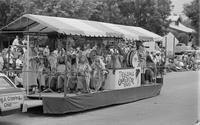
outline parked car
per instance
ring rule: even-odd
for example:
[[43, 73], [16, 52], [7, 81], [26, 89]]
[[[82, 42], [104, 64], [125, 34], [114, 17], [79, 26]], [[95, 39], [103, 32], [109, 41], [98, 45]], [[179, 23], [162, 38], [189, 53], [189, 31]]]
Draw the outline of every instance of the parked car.
[[22, 89], [16, 87], [16, 85], [5, 75], [1, 73], [0, 74], [0, 116], [7, 115], [15, 113], [19, 111], [21, 111], [22, 106], [24, 101], [24, 93]]

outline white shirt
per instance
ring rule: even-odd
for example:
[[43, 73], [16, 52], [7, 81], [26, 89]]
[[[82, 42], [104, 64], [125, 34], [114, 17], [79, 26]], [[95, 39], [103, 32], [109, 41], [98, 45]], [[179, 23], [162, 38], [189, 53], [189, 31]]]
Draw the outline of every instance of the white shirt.
[[20, 68], [20, 67], [22, 64], [22, 60], [18, 59], [16, 61], [16, 68]]
[[48, 56], [49, 56], [50, 52], [49, 48], [45, 48], [43, 52], [43, 55]]
[[2, 56], [0, 56], [0, 72], [2, 70], [4, 65], [4, 61]]
[[13, 57], [14, 57], [11, 53], [10, 55], [8, 54], [7, 53], [6, 58], [9, 59], [9, 63], [12, 64], [13, 62]]
[[24, 45], [28, 43], [28, 41], [24, 39], [22, 42], [23, 46]]
[[12, 44], [13, 45], [19, 45], [19, 40], [16, 38], [15, 38]]
[[14, 80], [16, 85], [19, 85], [20, 83], [23, 84], [23, 79], [20, 77], [16, 76]]

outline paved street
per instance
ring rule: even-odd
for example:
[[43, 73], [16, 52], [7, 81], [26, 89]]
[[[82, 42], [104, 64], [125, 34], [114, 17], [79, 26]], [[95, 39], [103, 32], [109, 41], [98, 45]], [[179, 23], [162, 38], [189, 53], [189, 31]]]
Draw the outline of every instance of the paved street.
[[194, 125], [197, 118], [197, 99], [198, 77], [198, 72], [183, 72], [179, 73], [170, 73], [165, 76], [164, 85], [160, 95], [156, 97], [132, 103], [121, 105], [104, 108], [94, 110], [85, 112], [58, 116], [54, 115], [45, 115], [38, 109], [32, 110], [27, 113], [16, 114], [0, 118], [0, 125], [61, 125]]

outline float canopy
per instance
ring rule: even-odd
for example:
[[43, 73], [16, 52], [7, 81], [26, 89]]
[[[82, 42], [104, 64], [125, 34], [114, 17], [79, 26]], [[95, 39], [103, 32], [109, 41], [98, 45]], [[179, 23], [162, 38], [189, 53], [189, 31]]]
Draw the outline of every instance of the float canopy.
[[99, 22], [95, 21], [82, 20], [78, 19], [68, 18], [57, 17], [49, 16], [45, 16], [29, 14], [25, 14], [19, 18], [4, 27], [0, 29], [1, 33], [21, 32], [38, 33], [50, 34], [51, 33], [58, 33], [66, 35], [78, 35], [90, 37], [112, 37], [123, 38], [131, 40], [140, 40], [149, 41], [162, 38], [161, 36], [139, 27], [127, 26], [115, 24]]

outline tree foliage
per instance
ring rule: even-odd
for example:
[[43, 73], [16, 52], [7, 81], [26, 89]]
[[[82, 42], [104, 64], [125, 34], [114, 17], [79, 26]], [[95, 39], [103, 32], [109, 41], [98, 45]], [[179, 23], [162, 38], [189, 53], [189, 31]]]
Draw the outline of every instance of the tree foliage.
[[180, 43], [185, 43], [183, 44], [188, 45], [189, 37], [186, 33], [179, 33], [177, 37]]
[[99, 21], [114, 23], [126, 25], [130, 25], [142, 27], [149, 30], [161, 35], [165, 34], [165, 30], [168, 26], [168, 23], [165, 22], [166, 18], [170, 15], [171, 7], [171, 0], [0, 0], [0, 28], [22, 15], [29, 13], [34, 14], [54, 16], [65, 17], [85, 19]]
[[114, 23], [118, 23], [126, 25], [130, 25], [142, 27], [149, 30], [161, 35], [163, 35], [165, 32], [169, 24], [165, 21], [168, 16], [170, 15], [171, 7], [171, 1], [169, 0], [119, 0], [97, 0], [100, 2], [99, 3], [96, 8], [96, 12], [92, 14], [91, 20], [104, 21]]
[[199, 21], [200, 16], [199, 5], [199, 0], [193, 0], [191, 3], [187, 4], [184, 5], [184, 12], [188, 18], [189, 17], [191, 20], [191, 26], [195, 29], [196, 29], [197, 32], [194, 39], [193, 38], [193, 43], [196, 45], [200, 45], [199, 40], [200, 34], [199, 30], [200, 26], [199, 28], [199, 23], [200, 19]]
[[19, 17], [21, 16], [24, 11], [24, 7], [19, 3], [22, 1], [18, 0], [0, 0], [0, 27], [4, 26], [12, 21], [13, 21]]

